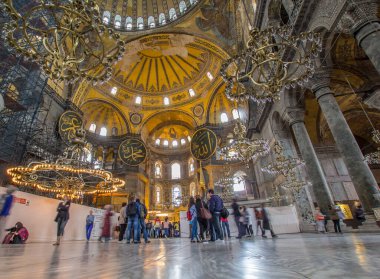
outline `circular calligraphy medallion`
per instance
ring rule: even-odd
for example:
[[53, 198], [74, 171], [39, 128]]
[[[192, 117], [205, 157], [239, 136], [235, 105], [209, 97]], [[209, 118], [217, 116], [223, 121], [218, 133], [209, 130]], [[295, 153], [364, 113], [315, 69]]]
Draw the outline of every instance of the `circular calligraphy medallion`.
[[135, 138], [128, 138], [121, 143], [118, 151], [119, 157], [123, 162], [124, 163], [131, 166], [136, 166], [144, 162], [146, 158], [147, 153], [145, 145], [143, 141], [139, 139]]
[[136, 125], [140, 124], [142, 119], [141, 115], [137, 113], [133, 113], [132, 115], [131, 113], [130, 120], [134, 125]]
[[77, 112], [71, 111], [65, 111], [61, 116], [59, 120], [59, 124], [58, 130], [61, 137], [65, 143], [70, 144], [72, 141], [76, 136], [77, 130], [81, 129], [83, 124], [83, 122], [82, 118]]
[[198, 160], [205, 160], [209, 158], [215, 153], [217, 145], [217, 139], [216, 134], [212, 131], [206, 128], [202, 128], [202, 129], [197, 130], [192, 137], [190, 147], [192, 155]]

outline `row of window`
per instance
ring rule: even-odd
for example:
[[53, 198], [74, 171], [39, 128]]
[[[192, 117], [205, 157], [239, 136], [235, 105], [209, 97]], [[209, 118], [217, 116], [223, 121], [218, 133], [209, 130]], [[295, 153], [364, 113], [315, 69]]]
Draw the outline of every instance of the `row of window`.
[[[225, 123], [229, 121], [229, 119], [227, 113], [223, 113], [225, 112], [221, 113], [220, 120], [221, 118], [221, 123]], [[237, 109], [233, 109], [232, 112], [232, 116], [234, 120], [238, 119], [240, 118], [239, 113]]]
[[[103, 136], [107, 136], [107, 132], [108, 132], [106, 127], [101, 127], [99, 133], [99, 135]], [[92, 123], [89, 128], [89, 131], [93, 133], [96, 133], [97, 125], [94, 123]], [[111, 130], [111, 135], [113, 136], [117, 136], [118, 134], [118, 129], [115, 127], [114, 126]]]
[[[171, 179], [180, 179], [181, 177], [181, 166], [179, 163], [175, 162], [176, 163], [171, 164]], [[156, 161], [154, 167], [155, 173], [155, 177], [158, 178], [163, 178], [162, 170], [163, 166], [161, 162], [160, 161]], [[193, 175], [195, 171], [194, 159], [192, 158], [191, 157], [188, 161], [188, 170], [189, 176]]]
[[[178, 144], [178, 140], [172, 140], [171, 145], [173, 147], [178, 147], [179, 143]], [[169, 141], [167, 140], [163, 140], [162, 143], [164, 147], [168, 147], [169, 145]], [[180, 140], [181, 146], [186, 145], [186, 140], [187, 139], [183, 138]], [[156, 139], [155, 142], [155, 143], [158, 147], [161, 143], [161, 139]], [[187, 138], [189, 143], [191, 141], [191, 137], [189, 136]]]
[[[174, 185], [172, 188], [172, 204], [175, 206], [180, 206], [182, 202], [182, 189], [180, 185]], [[163, 194], [162, 187], [158, 185], [155, 188], [155, 198], [156, 204], [160, 204], [162, 201], [162, 196]], [[194, 197], [196, 194], [196, 186], [195, 182], [192, 182], [190, 185], [190, 192], [189, 190], [190, 195]]]
[[[132, 17], [127, 17], [125, 21], [125, 30], [133, 30], [133, 21]], [[138, 30], [143, 30], [145, 26], [143, 17], [138, 17], [136, 21], [136, 26]], [[109, 11], [104, 11], [103, 16], [103, 23], [106, 25], [110, 24], [111, 15]], [[122, 26], [122, 19], [120, 15], [116, 15], [114, 21], [114, 25], [116, 29], [120, 29]], [[161, 26], [167, 23], [165, 13], [160, 13], [158, 17], [158, 24]], [[150, 29], [156, 27], [156, 22], [154, 16], [149, 16], [147, 24]], [[169, 11], [169, 21], [173, 21], [178, 18], [175, 9], [171, 8]], [[179, 4], [179, 10], [181, 14], [185, 13], [187, 7], [185, 1], [181, 1]], [[197, 3], [197, 0], [190, 0], [191, 5]]]

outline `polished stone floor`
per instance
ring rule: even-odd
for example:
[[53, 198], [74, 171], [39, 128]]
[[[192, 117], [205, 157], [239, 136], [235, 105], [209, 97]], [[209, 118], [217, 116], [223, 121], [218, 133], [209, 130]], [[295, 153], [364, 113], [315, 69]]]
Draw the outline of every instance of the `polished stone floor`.
[[258, 278], [262, 279], [277, 278], [380, 278], [380, 234], [346, 234], [342, 236], [333, 234], [324, 235], [310, 234], [295, 234], [293, 235], [282, 235], [277, 239], [255, 239], [220, 241], [213, 243], [192, 244], [186, 239], [152, 240], [151, 244], [120, 244], [116, 242], [105, 243], [93, 242], [63, 242], [60, 247], [55, 247], [48, 243], [31, 243], [24, 245], [0, 245], [0, 278], [14, 279], [49, 278], [159, 278]]

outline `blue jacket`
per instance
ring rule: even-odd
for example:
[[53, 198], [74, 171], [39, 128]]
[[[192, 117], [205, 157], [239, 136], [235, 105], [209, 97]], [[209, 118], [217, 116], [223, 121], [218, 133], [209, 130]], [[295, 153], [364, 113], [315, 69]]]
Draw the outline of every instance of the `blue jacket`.
[[12, 206], [13, 200], [13, 195], [7, 194], [5, 198], [4, 205], [3, 203], [3, 208], [0, 209], [0, 216], [6, 217], [7, 216], [10, 214], [10, 210]]
[[190, 209], [189, 208], [192, 217], [191, 222], [192, 223], [193, 223], [195, 219], [196, 222], [197, 216], [197, 212], [195, 204], [191, 206]]
[[222, 199], [217, 195], [213, 194], [215, 195], [212, 195], [208, 203], [208, 207], [210, 212], [213, 213], [217, 212], [221, 212], [221, 211], [223, 208], [224, 207]]

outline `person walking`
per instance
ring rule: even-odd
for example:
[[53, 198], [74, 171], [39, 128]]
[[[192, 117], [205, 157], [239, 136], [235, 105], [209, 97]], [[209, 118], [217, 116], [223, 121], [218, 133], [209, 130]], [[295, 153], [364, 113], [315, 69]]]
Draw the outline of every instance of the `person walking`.
[[11, 185], [8, 185], [7, 188], [6, 193], [1, 196], [0, 199], [0, 237], [3, 232], [4, 232], [6, 224], [6, 221], [9, 215], [10, 215], [10, 211], [12, 207], [14, 201], [14, 197], [13, 193], [18, 190], [17, 189], [17, 188]]
[[69, 210], [71, 203], [70, 199], [69, 199], [65, 196], [63, 202], [60, 202], [57, 208], [57, 215], [55, 219], [55, 222], [57, 222], [57, 239], [55, 243], [52, 244], [54, 245], [60, 245], [60, 242], [63, 236], [65, 227], [68, 221], [70, 216], [69, 214]]
[[150, 243], [149, 239], [148, 241], [148, 236], [146, 228], [145, 220], [147, 216], [147, 209], [145, 205], [139, 200], [141, 199], [136, 199], [136, 202], [138, 206], [139, 210], [139, 224], [140, 228], [139, 233], [137, 239], [140, 244], [141, 232], [142, 231], [145, 243]]
[[168, 217], [165, 217], [165, 222], [164, 220], [163, 225], [164, 237], [167, 239], [169, 236], [169, 224]]
[[229, 219], [225, 218], [221, 217], [221, 221], [224, 237], [225, 238], [231, 238], [229, 225], [228, 220]]
[[[339, 226], [342, 227], [340, 226], [345, 226], [344, 219], [345, 219], [345, 215], [342, 211], [340, 207], [340, 206], [337, 205], [336, 208], [339, 220]], [[343, 233], [342, 231], [339, 233]]]
[[191, 235], [191, 243], [200, 242], [198, 237], [197, 228], [198, 228], [197, 221], [197, 211], [196, 209], [194, 197], [190, 197], [188, 209], [189, 210], [191, 215], [191, 219], [190, 222], [192, 226]]
[[325, 215], [321, 213], [320, 209], [321, 208], [317, 207], [315, 209], [315, 219], [318, 233], [326, 233], [325, 226]]
[[127, 203], [125, 202], [123, 202], [120, 210], [119, 221], [118, 220], [119, 226], [120, 227], [118, 241], [121, 242], [122, 242], [124, 238], [127, 225], [127, 221], [126, 210]]
[[355, 210], [355, 218], [361, 223], [366, 221], [366, 219], [364, 211], [361, 205], [358, 205]]
[[265, 231], [267, 230], [271, 230], [270, 231], [272, 238], [274, 238], [278, 237], [274, 232], [272, 228], [268, 214], [265, 207], [265, 204], [262, 204], [262, 208], [263, 224], [263, 231], [264, 233], [262, 235], [263, 238], [268, 238], [265, 235]]
[[159, 218], [156, 218], [154, 226], [155, 236], [155, 238], [159, 238], [160, 236], [161, 226], [161, 222]]
[[328, 207], [328, 214], [330, 218], [333, 222], [334, 228], [335, 233], [341, 233], [340, 222], [339, 215], [338, 217], [337, 210], [330, 205]]
[[249, 226], [250, 216], [248, 211], [247, 210], [246, 206], [243, 206], [241, 212], [241, 225], [244, 231], [244, 235], [247, 235], [247, 237], [251, 237], [251, 232], [250, 234]]
[[223, 235], [221, 226], [220, 221], [220, 214], [224, 206], [222, 200], [219, 196], [214, 194], [214, 190], [213, 189], [209, 189], [207, 195], [208, 199], [209, 199], [208, 203], [208, 207], [211, 214], [212, 214], [212, 218], [210, 224], [211, 242], [215, 241], [218, 239], [223, 240]]
[[180, 230], [179, 223], [177, 222], [175, 222], [173, 226], [174, 228], [174, 237], [180, 237]]
[[105, 208], [105, 212], [104, 216], [102, 232], [100, 237], [99, 240], [100, 241], [102, 242], [103, 238], [105, 242], [108, 242], [110, 240], [111, 236], [111, 217], [113, 216], [112, 207], [111, 205], [106, 205]]
[[201, 210], [202, 207], [206, 209], [208, 209], [207, 206], [207, 204], [203, 201], [199, 195], [196, 196], [195, 204], [197, 212], [197, 223], [199, 224], [200, 232], [200, 237], [201, 241], [204, 241], [205, 239], [205, 233], [207, 230], [207, 226], [208, 220], [203, 218], [202, 219]]
[[241, 213], [239, 209], [239, 206], [236, 199], [233, 199], [233, 204], [232, 202], [231, 206], [233, 210], [234, 219], [238, 230], [238, 234], [237, 238], [239, 239], [243, 237], [241, 236], [244, 236], [243, 227], [242, 229], [240, 221]]
[[258, 235], [258, 231], [260, 228], [261, 234], [262, 235], [264, 234], [263, 223], [262, 210], [257, 208], [254, 209], [256, 220], [257, 220], [257, 224], [256, 235]]
[[87, 215], [86, 220], [86, 237], [87, 241], [89, 241], [91, 236], [91, 233], [93, 228], [95, 216], [94, 217], [93, 212], [91, 209], [89, 212], [89, 215]]
[[139, 208], [133, 196], [130, 196], [128, 204], [126, 210], [126, 214], [128, 218], [127, 229], [127, 244], [130, 244], [131, 239], [132, 227], [133, 229], [133, 241], [136, 245], [138, 242], [138, 234], [140, 233], [139, 218]]

